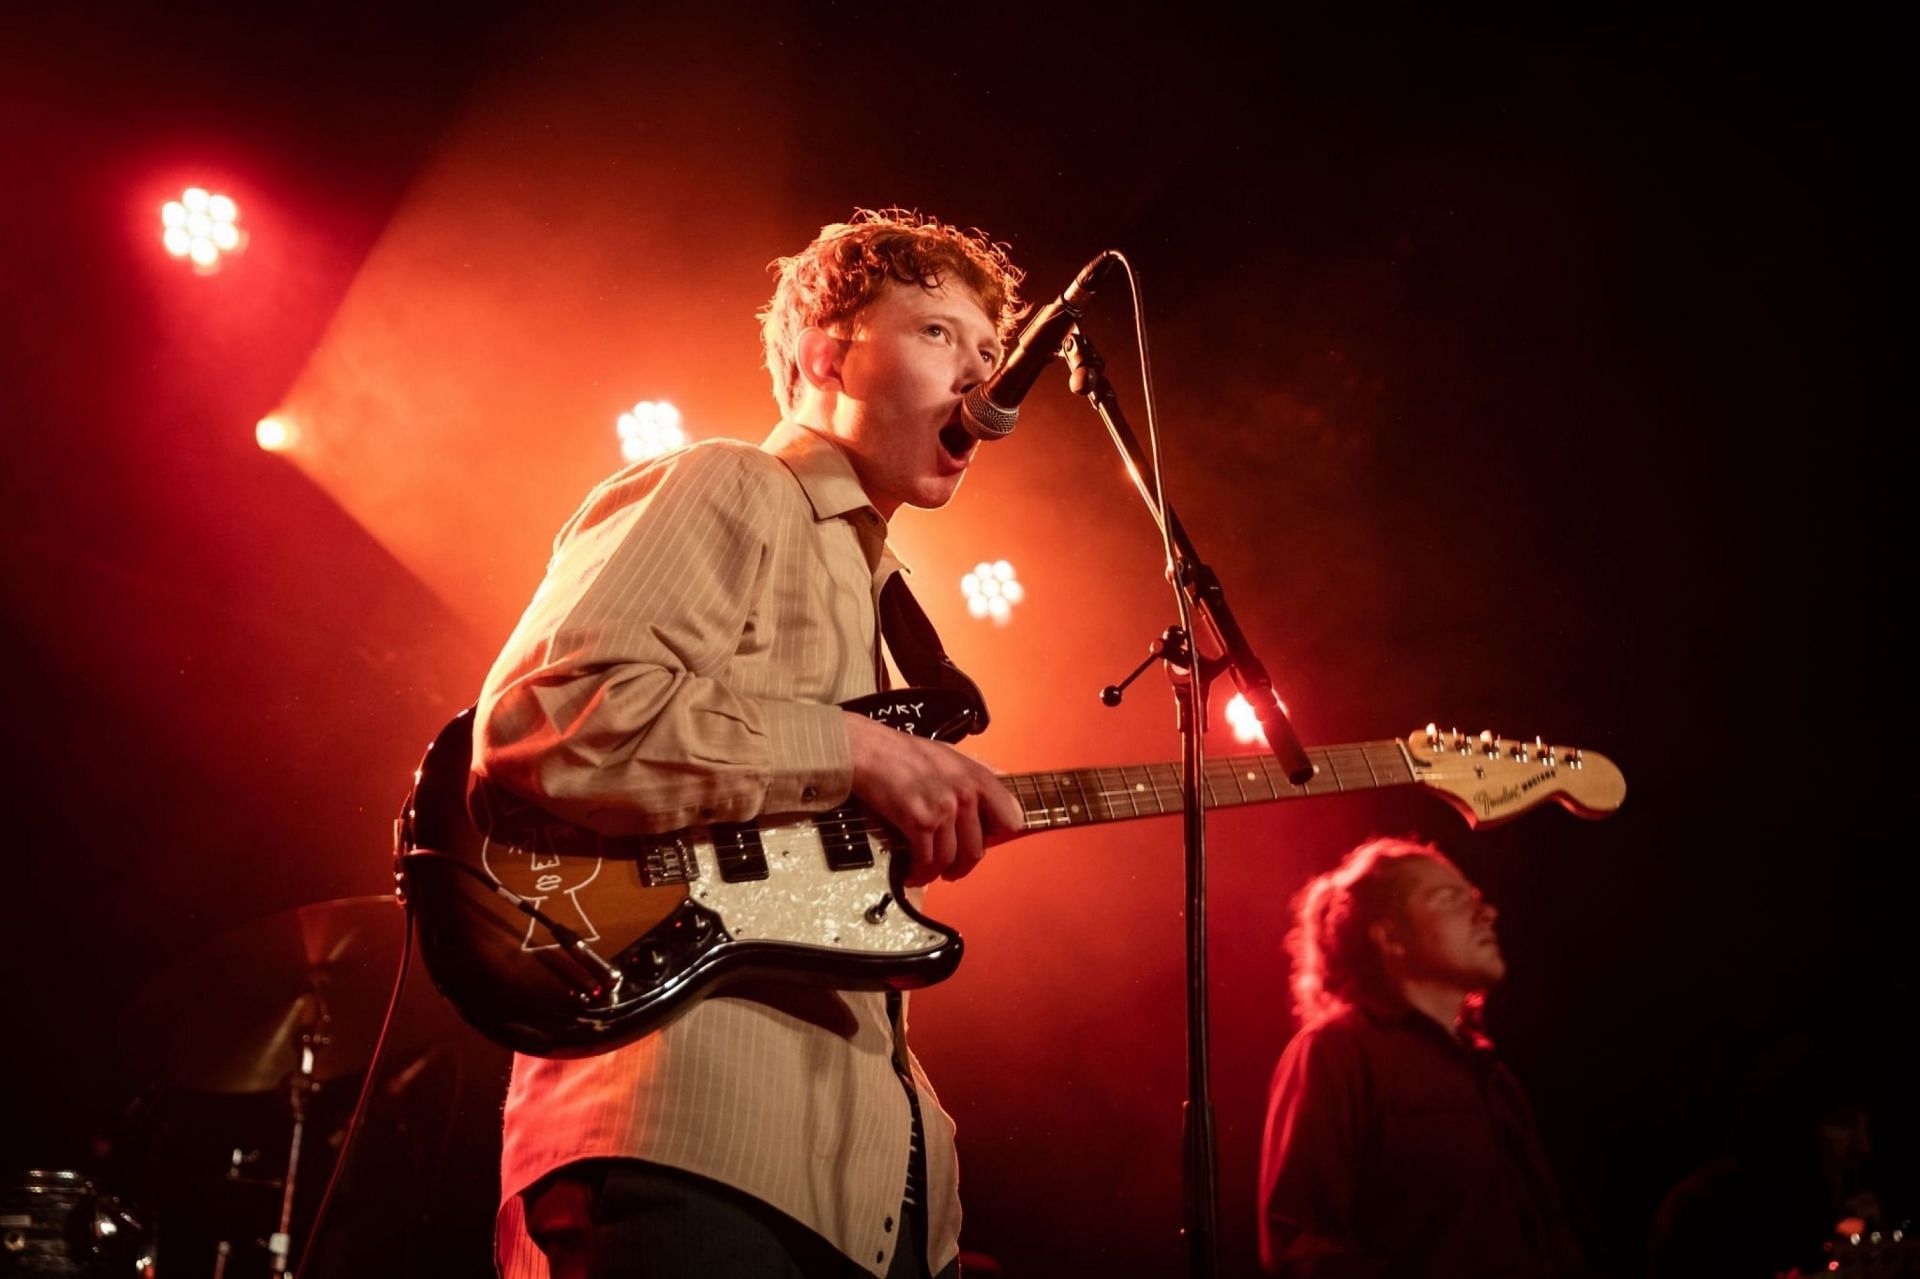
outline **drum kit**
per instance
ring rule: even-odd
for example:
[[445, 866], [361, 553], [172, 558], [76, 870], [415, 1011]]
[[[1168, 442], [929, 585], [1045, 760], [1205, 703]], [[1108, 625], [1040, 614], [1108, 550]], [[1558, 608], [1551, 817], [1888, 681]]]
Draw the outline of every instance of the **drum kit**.
[[[253, 921], [212, 939], [163, 970], [137, 993], [119, 1022], [126, 1059], [143, 1066], [150, 1084], [131, 1107], [105, 1171], [35, 1170], [16, 1174], [0, 1191], [0, 1279], [16, 1276], [207, 1276], [230, 1279], [291, 1273], [297, 1263], [387, 1009], [404, 931], [402, 913], [389, 896], [322, 901]], [[421, 1176], [447, 1155], [465, 1049], [450, 1015], [416, 983], [397, 1017], [376, 1097], [355, 1161], [368, 1160], [378, 1181]], [[394, 1196], [373, 1193], [328, 1211], [345, 1229], [393, 1241]], [[329, 1274], [365, 1272], [341, 1259], [323, 1269]]]

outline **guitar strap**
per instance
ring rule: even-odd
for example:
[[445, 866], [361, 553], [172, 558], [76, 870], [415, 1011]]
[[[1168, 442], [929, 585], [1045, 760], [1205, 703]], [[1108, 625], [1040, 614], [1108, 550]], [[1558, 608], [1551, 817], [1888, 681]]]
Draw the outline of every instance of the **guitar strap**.
[[964, 698], [972, 711], [973, 721], [968, 733], [978, 733], [988, 727], [989, 715], [984, 698], [977, 684], [957, 667], [945, 651], [934, 626], [905, 583], [905, 574], [895, 571], [883, 585], [879, 599], [880, 627], [896, 666], [911, 685], [948, 690]]
[[[990, 718], [980, 688], [949, 658], [932, 623], [907, 586], [904, 573], [896, 571], [884, 582], [879, 599], [880, 627], [886, 646], [901, 674], [913, 686], [945, 689], [963, 698], [973, 714], [969, 733], [985, 730]], [[928, 1231], [927, 1214], [928, 1180], [922, 1112], [906, 1046], [903, 999], [899, 990], [888, 990], [887, 1008], [894, 1039], [893, 1063], [908, 1097], [911, 1117], [909, 1154], [902, 1208], [912, 1226], [900, 1241], [899, 1247], [916, 1246], [923, 1250]]]

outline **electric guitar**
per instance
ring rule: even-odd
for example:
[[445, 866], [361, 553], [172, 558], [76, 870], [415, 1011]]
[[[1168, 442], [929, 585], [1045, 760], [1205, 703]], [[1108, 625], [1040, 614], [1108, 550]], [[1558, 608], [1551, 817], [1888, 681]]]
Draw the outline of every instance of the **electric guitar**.
[[[737, 979], [772, 979], [868, 990], [923, 987], [952, 975], [962, 955], [959, 933], [921, 913], [905, 896], [901, 836], [854, 801], [825, 813], [770, 815], [748, 823], [696, 826], [658, 835], [612, 836], [572, 825], [470, 774], [472, 709], [451, 721], [426, 753], [396, 829], [396, 877], [418, 923], [423, 955], [433, 981], [472, 1025], [501, 1045], [538, 1056], [571, 1057], [604, 1052], [647, 1033], [695, 999]], [[1269, 754], [1209, 759], [1205, 784], [1208, 808], [1409, 785], [1430, 788], [1478, 827], [1501, 822], [1550, 800], [1585, 818], [1606, 817], [1625, 799], [1624, 777], [1611, 760], [1580, 749], [1440, 731], [1432, 725], [1405, 738], [1310, 749], [1315, 774], [1303, 787], [1289, 783]], [[1004, 776], [1024, 812], [1024, 833], [1172, 814], [1183, 808], [1179, 766], [1165, 763]], [[949, 741], [964, 735], [972, 715], [967, 703], [945, 691], [907, 689], [860, 698], [845, 707], [923, 737]]]

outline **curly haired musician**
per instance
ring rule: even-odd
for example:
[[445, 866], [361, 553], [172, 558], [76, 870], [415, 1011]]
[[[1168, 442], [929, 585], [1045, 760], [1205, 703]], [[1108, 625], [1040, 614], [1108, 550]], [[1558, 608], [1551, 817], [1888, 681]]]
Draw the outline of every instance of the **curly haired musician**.
[[1476, 1279], [1527, 1279], [1580, 1273], [1580, 1259], [1521, 1088], [1476, 1026], [1479, 1001], [1507, 968], [1494, 932], [1495, 911], [1452, 863], [1430, 845], [1378, 838], [1355, 848], [1338, 867], [1312, 880], [1296, 899], [1296, 926], [1288, 938], [1299, 1032], [1287, 1048], [1273, 1078], [1260, 1174], [1262, 1262], [1269, 1271], [1291, 1276], [1472, 1276]]
[[[762, 318], [768, 364], [784, 419], [761, 446], [709, 441], [619, 473], [596, 489], [559, 535], [546, 578], [486, 680], [476, 721], [475, 770], [566, 819], [610, 833], [659, 832], [768, 814], [826, 811], [856, 795], [912, 842], [912, 884], [968, 874], [995, 833], [1020, 829], [1021, 809], [989, 769], [945, 745], [908, 736], [836, 707], [883, 684], [875, 599], [897, 565], [886, 545], [888, 520], [902, 504], [936, 509], [952, 498], [976, 451], [958, 416], [961, 395], [992, 372], [1019, 313], [1017, 269], [988, 238], [893, 209], [858, 213], [778, 265], [778, 285]], [[505, 1110], [499, 1262], [505, 1276], [947, 1276], [957, 1271], [959, 1215], [951, 1124], [906, 1047], [899, 997], [779, 986], [726, 992], [697, 1002], [658, 1031], [610, 1053], [570, 1061], [517, 1057]]]

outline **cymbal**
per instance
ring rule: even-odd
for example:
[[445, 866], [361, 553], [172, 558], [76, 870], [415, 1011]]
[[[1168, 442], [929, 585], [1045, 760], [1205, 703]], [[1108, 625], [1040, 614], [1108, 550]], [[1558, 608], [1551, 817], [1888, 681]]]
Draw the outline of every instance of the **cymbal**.
[[248, 1093], [283, 1087], [298, 1067], [304, 1036], [315, 1031], [313, 1076], [322, 1082], [359, 1071], [369, 1060], [390, 993], [403, 935], [403, 914], [391, 896], [366, 896], [313, 903], [245, 923], [201, 945], [165, 970], [136, 996], [121, 1020], [122, 1045], [134, 1062], [147, 1064], [167, 1083], [206, 1092]]

